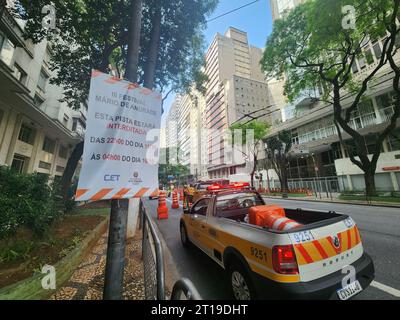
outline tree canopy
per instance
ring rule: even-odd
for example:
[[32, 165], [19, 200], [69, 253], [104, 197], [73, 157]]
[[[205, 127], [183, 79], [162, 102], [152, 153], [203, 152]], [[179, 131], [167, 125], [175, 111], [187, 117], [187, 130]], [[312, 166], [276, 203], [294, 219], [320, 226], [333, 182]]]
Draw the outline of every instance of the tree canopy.
[[[87, 102], [91, 69], [98, 69], [105, 72], [109, 71], [110, 65], [124, 75], [127, 56], [128, 26], [131, 15], [131, 0], [37, 0], [33, 6], [31, 0], [21, 0], [14, 13], [26, 22], [25, 32], [27, 38], [31, 38], [35, 42], [39, 42], [46, 38], [51, 40], [52, 48], [51, 69], [58, 74], [50, 81], [65, 88], [65, 101], [72, 107], [76, 109], [83, 103]], [[205, 81], [202, 73], [204, 41], [201, 32], [205, 25], [206, 17], [213, 11], [219, 0], [180, 0], [176, 1], [158, 0], [143, 0], [142, 13], [142, 22], [138, 71], [138, 83], [143, 84], [145, 76], [146, 65], [148, 61], [154, 23], [158, 17], [160, 24], [158, 45], [155, 60], [154, 85], [159, 90], [170, 87], [177, 91], [184, 91], [189, 89], [190, 84], [194, 81]], [[42, 8], [52, 3], [56, 10], [56, 30], [42, 28]], [[154, 17], [158, 9], [159, 15]]]
[[241, 147], [239, 150], [246, 159], [248, 163], [245, 164], [250, 164], [251, 169], [250, 173], [252, 186], [254, 186], [254, 176], [257, 164], [258, 156], [260, 149], [260, 144], [267, 134], [269, 126], [268, 124], [257, 120], [255, 120], [245, 123], [237, 123], [230, 126], [231, 136], [231, 141], [234, 147], [239, 144], [236, 140], [236, 135], [235, 131], [241, 130], [241, 140], [240, 142], [241, 146], [245, 146], [245, 152]]

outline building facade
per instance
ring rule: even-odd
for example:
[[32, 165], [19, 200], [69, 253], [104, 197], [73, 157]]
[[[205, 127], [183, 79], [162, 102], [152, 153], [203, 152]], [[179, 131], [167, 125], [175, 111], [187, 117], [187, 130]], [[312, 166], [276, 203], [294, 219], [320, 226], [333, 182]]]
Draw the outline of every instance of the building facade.
[[275, 94], [283, 91], [283, 84], [275, 80], [271, 88], [261, 69], [260, 62], [262, 55], [262, 50], [249, 44], [246, 32], [230, 27], [224, 35], [218, 33], [214, 38], [206, 53], [206, 65], [205, 72], [208, 76], [207, 91], [205, 96], [206, 102], [204, 125], [212, 134], [208, 139], [208, 170], [209, 178], [227, 178], [231, 175], [239, 174], [247, 172], [243, 164], [232, 163], [229, 158], [229, 152], [225, 151], [226, 137], [226, 131], [234, 122], [247, 121], [255, 114], [259, 121], [273, 122], [280, 119], [280, 111], [283, 106], [284, 98]]
[[180, 164], [188, 166], [192, 178], [196, 180], [203, 179], [207, 179], [207, 169], [205, 157], [206, 147], [206, 133], [203, 127], [203, 119], [205, 107], [205, 100], [203, 95], [193, 88], [189, 94], [181, 95], [177, 95], [173, 103], [167, 116], [165, 124], [166, 146], [172, 149], [178, 151], [176, 155]]
[[0, 23], [0, 165], [7, 165], [19, 172], [24, 173], [39, 172], [53, 177], [62, 175], [71, 152], [76, 144], [81, 141], [85, 128], [87, 110], [83, 106], [81, 110], [75, 111], [59, 101], [62, 97], [63, 89], [49, 83], [50, 78], [56, 75], [49, 69], [49, 63], [51, 56], [51, 44], [44, 41], [36, 45], [23, 37], [24, 29], [24, 24], [20, 21], [15, 20], [8, 11], [4, 9]]

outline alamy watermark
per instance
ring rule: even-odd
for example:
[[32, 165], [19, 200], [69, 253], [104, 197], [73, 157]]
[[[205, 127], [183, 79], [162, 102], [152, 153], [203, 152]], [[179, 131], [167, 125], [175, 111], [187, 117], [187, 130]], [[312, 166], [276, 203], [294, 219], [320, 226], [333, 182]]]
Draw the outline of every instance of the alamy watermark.
[[351, 29], [356, 29], [356, 10], [354, 6], [350, 5], [346, 5], [342, 7], [342, 13], [344, 16], [342, 19], [342, 28], [346, 30]]
[[41, 270], [41, 273], [45, 275], [42, 279], [41, 282], [42, 288], [45, 290], [55, 290], [56, 288], [56, 271], [54, 266], [48, 265], [44, 265]]
[[41, 11], [42, 14], [45, 15], [42, 19], [42, 27], [47, 30], [55, 30], [56, 28], [56, 10], [54, 6], [54, 5], [49, 4], [44, 6], [43, 7]]

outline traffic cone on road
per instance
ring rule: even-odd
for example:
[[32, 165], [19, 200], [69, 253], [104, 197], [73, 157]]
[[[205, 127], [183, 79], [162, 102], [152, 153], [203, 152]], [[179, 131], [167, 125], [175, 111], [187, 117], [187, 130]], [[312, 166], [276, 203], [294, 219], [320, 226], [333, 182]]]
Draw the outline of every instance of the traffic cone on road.
[[178, 198], [178, 194], [177, 192], [173, 192], [172, 197], [172, 203], [171, 208], [173, 209], [177, 209], [181, 206], [179, 206]]
[[160, 191], [159, 195], [159, 199], [157, 211], [157, 217], [159, 220], [164, 219], [168, 219], [168, 208], [166, 204], [165, 193], [164, 191]]

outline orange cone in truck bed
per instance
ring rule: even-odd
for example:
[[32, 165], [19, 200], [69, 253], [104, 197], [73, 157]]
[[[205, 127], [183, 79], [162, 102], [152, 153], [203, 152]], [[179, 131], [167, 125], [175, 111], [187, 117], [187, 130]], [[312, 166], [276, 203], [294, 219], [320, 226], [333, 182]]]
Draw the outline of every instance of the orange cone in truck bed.
[[302, 226], [302, 225], [293, 220], [285, 217], [285, 213], [284, 208], [274, 205], [265, 205], [261, 206], [256, 206], [249, 209], [249, 223], [259, 226], [281, 231], [288, 230]]
[[283, 217], [285, 217], [285, 212], [283, 208], [276, 205], [261, 205], [259, 206], [254, 206], [249, 209], [249, 223], [255, 225], [261, 226], [265, 226], [265, 218], [271, 215], [271, 214]]

